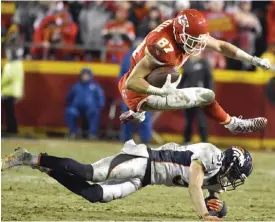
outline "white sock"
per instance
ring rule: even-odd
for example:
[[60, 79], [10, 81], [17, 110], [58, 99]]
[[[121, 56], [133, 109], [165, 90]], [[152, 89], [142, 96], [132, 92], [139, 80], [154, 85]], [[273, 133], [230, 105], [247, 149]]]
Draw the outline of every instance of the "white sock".
[[235, 121], [235, 117], [231, 117], [230, 122], [224, 126], [226, 127], [224, 128], [231, 128], [234, 124], [236, 120]]
[[31, 155], [30, 164], [33, 165], [37, 165], [38, 163], [38, 157], [40, 156], [32, 154]]

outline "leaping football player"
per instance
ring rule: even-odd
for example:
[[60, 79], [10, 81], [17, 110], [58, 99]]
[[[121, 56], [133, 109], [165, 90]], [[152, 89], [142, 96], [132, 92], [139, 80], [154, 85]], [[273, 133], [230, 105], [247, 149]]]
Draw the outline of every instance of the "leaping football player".
[[[92, 164], [82, 164], [72, 159], [56, 157], [43, 154], [35, 155], [22, 148], [19, 149], [2, 160], [1, 170], [3, 171], [15, 166], [24, 165], [34, 168], [46, 173], [72, 192], [81, 196], [92, 203], [97, 202], [109, 202], [116, 199], [124, 198], [129, 195], [148, 185], [155, 185], [178, 186], [187, 187], [190, 194], [191, 201], [199, 217], [205, 220], [220, 220], [227, 212], [225, 203], [218, 198], [217, 194], [223, 191], [233, 190], [238, 186], [243, 184], [252, 171], [252, 159], [248, 151], [240, 147], [230, 147], [223, 152], [213, 145], [209, 143], [201, 143], [185, 146], [174, 143], [168, 143], [156, 149], [152, 149], [143, 144], [136, 144], [131, 140], [125, 143], [120, 153], [116, 155], [102, 159]], [[203, 192], [203, 188], [208, 190], [209, 196], [204, 199]], [[86, 181], [95, 182], [91, 184]]]
[[200, 107], [211, 117], [218, 122], [222, 124], [233, 133], [244, 133], [260, 131], [266, 127], [267, 123], [267, 119], [262, 117], [249, 119], [243, 119], [235, 117], [231, 117], [219, 104], [215, 99], [215, 95], [212, 90], [201, 88], [192, 88], [178, 89], [176, 88], [180, 81], [180, 75], [177, 81], [171, 83], [171, 75], [167, 75], [166, 81], [162, 88], [158, 88], [151, 85], [146, 81], [146, 77], [154, 70], [159, 67], [168, 66], [173, 67], [176, 71], [183, 65], [190, 55], [194, 56], [199, 54], [206, 48], [220, 53], [227, 57], [250, 63], [265, 70], [270, 69], [270, 63], [268, 59], [263, 59], [250, 55], [239, 48], [227, 42], [213, 38], [209, 35], [207, 22], [203, 14], [196, 10], [192, 9], [188, 9], [182, 11], [174, 18], [164, 22], [148, 34], [144, 40], [132, 54], [130, 70], [123, 77], [119, 83], [119, 90], [124, 101], [127, 105], [130, 111], [123, 113], [120, 117], [120, 121], [125, 122], [132, 120], [140, 122], [144, 120], [144, 111], [163, 111], [184, 109], [194, 107]]

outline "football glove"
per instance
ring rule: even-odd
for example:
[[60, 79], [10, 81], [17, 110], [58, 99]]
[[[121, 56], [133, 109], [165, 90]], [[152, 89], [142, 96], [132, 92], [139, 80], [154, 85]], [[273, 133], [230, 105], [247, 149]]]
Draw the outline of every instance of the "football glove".
[[265, 70], [269, 70], [271, 67], [270, 61], [268, 59], [264, 58], [264, 59], [254, 56], [252, 59], [251, 63], [255, 66], [259, 67]]

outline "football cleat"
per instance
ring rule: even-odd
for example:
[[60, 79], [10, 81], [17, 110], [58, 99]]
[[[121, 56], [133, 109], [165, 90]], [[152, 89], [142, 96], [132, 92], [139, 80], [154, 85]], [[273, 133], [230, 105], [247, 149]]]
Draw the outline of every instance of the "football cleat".
[[242, 116], [238, 117], [240, 118], [234, 117], [232, 117], [230, 124], [226, 125], [225, 124], [225, 128], [228, 128], [230, 132], [234, 134], [243, 133], [256, 132], [261, 131], [266, 127], [268, 122], [266, 118], [262, 117], [247, 119], [242, 119]]
[[15, 166], [30, 165], [31, 157], [32, 159], [32, 154], [30, 153], [25, 149], [21, 148], [17, 148], [14, 153], [11, 154], [1, 160], [1, 171], [4, 171], [10, 168]]
[[145, 116], [145, 112], [134, 112], [130, 110], [128, 111], [127, 111], [121, 114], [119, 118], [122, 124], [129, 122], [140, 123], [144, 121], [146, 117]]

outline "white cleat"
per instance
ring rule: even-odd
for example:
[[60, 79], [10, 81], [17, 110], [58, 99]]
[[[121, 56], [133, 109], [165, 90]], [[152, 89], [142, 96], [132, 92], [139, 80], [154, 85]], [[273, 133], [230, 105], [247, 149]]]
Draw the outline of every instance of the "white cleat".
[[31, 160], [32, 156], [32, 154], [25, 149], [21, 148], [17, 148], [15, 152], [9, 155], [1, 160], [1, 171], [4, 171], [10, 168], [15, 166], [30, 165]]
[[231, 132], [234, 134], [242, 133], [257, 132], [261, 131], [266, 127], [268, 122], [266, 118], [262, 117], [247, 119], [242, 119], [242, 116], [238, 117], [240, 118], [234, 117], [232, 117], [231, 122], [227, 125], [225, 125], [225, 128], [228, 128], [230, 132]]
[[129, 122], [140, 123], [144, 121], [146, 117], [145, 114], [145, 112], [134, 112], [130, 110], [128, 111], [127, 111], [121, 114], [119, 118], [122, 124]]

